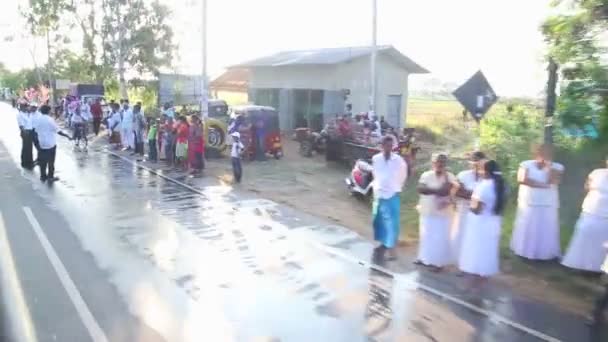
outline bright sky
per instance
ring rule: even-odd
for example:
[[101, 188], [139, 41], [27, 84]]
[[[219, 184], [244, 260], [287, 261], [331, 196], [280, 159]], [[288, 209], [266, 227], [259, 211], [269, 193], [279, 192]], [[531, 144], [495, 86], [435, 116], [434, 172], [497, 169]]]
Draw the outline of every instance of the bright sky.
[[[378, 0], [378, 44], [390, 44], [432, 72], [431, 77], [460, 83], [480, 68], [485, 73], [498, 94], [504, 96], [537, 95], [542, 91], [546, 76], [543, 63], [543, 41], [538, 27], [548, 13], [548, 0]], [[368, 45], [371, 40], [371, 0], [208, 0], [208, 68], [211, 75], [218, 75], [225, 66], [283, 50], [328, 47]], [[172, 20], [180, 49], [176, 67], [179, 72], [199, 73], [201, 68], [201, 0], [161, 0], [171, 7], [174, 13]], [[0, 60], [12, 68], [31, 66], [32, 60], [24, 44], [0, 42]], [[18, 21], [17, 4], [5, 4], [16, 8], [12, 11], [4, 9], [0, 14], [0, 29], [3, 33]], [[413, 89], [424, 80], [420, 75], [411, 78]], [[44, 63], [45, 50], [40, 45], [38, 53]]]

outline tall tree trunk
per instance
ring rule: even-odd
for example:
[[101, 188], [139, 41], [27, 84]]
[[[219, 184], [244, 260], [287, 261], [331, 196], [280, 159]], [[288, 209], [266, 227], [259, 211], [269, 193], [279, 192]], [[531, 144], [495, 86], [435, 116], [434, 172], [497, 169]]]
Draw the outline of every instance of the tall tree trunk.
[[557, 75], [558, 68], [557, 64], [551, 56], [549, 59], [548, 71], [547, 92], [546, 98], [545, 117], [546, 122], [545, 125], [544, 139], [545, 143], [549, 144], [553, 144], [553, 125], [552, 121], [556, 106], [556, 89], [557, 85], [558, 73]]

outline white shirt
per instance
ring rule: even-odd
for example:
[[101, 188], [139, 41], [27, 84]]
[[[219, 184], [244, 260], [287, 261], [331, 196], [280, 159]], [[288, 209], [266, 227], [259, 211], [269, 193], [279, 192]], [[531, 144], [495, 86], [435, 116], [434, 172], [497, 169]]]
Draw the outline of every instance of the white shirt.
[[[418, 209], [421, 215], [442, 216], [448, 216], [452, 215], [452, 207], [446, 204], [450, 200], [449, 196], [425, 195], [420, 193]], [[448, 182], [453, 184], [457, 184], [457, 179], [452, 173], [447, 172], [439, 177], [434, 170], [430, 170], [423, 173], [420, 178], [419, 183], [431, 189], [440, 189]]]
[[381, 125], [379, 121], [376, 121], [374, 122], [375, 128], [373, 132], [374, 133], [379, 136], [383, 133], [382, 132]]
[[92, 121], [92, 114], [89, 109], [89, 111], [85, 111], [81, 112], [81, 115], [84, 121]]
[[32, 119], [30, 114], [26, 112], [19, 111], [17, 114], [17, 119], [19, 127], [21, 127], [26, 130], [31, 130], [32, 128]]
[[170, 109], [163, 110], [163, 114], [167, 116], [167, 117], [174, 118], [175, 114], [174, 110], [172, 109], [174, 108], [168, 108]]
[[472, 198], [477, 200], [483, 203], [483, 208], [479, 215], [492, 216], [497, 216], [494, 212], [494, 208], [497, 200], [496, 195], [494, 183], [494, 179], [484, 179], [477, 183], [473, 191]]
[[[559, 188], [558, 184], [552, 184], [550, 188], [550, 197], [552, 206], [559, 208]], [[551, 165], [551, 169], [555, 172], [557, 172], [561, 174], [564, 172], [565, 168], [562, 164], [556, 162], [552, 162]]]
[[110, 114], [109, 123], [109, 129], [114, 131], [116, 132], [120, 131], [121, 127], [121, 116], [120, 112], [117, 112]]
[[123, 109], [122, 112], [123, 113], [122, 120], [122, 127], [125, 131], [126, 130], [132, 129], [133, 125], [133, 113], [131, 109], [130, 108], [126, 110]]
[[407, 165], [403, 158], [394, 153], [391, 153], [390, 157], [387, 161], [383, 153], [379, 153], [373, 156], [372, 161], [373, 175], [374, 173], [373, 187], [375, 196], [382, 199], [388, 199], [401, 192], [407, 178]]
[[29, 114], [31, 122], [32, 122], [32, 128], [35, 121], [39, 119], [42, 115], [39, 111], [35, 111], [34, 113]]
[[[518, 205], [545, 206], [551, 206], [555, 200], [555, 192], [550, 188], [536, 188], [522, 184], [519, 186], [518, 199]], [[551, 174], [550, 169], [546, 167], [539, 169], [535, 160], [529, 160], [521, 163], [518, 173], [518, 178], [523, 177], [524, 172], [529, 180], [544, 184], [549, 184]]]
[[584, 200], [582, 208], [583, 208], [583, 212], [600, 216], [608, 219], [608, 168], [603, 169], [597, 169], [591, 172], [588, 178], [589, 191]]
[[83, 113], [77, 114], [75, 113], [71, 119], [72, 123], [76, 124], [83, 123], [85, 120], [84, 115]]
[[59, 129], [54, 119], [46, 115], [42, 115], [33, 122], [33, 126], [38, 136], [40, 148], [45, 149], [50, 149], [56, 146], [56, 136]]
[[244, 149], [244, 145], [239, 141], [240, 142], [233, 142], [231, 149], [231, 157], [240, 158], [241, 151]]
[[[474, 191], [481, 178], [478, 178], [475, 170], [465, 170], [458, 173], [457, 178], [462, 185], [466, 191]], [[457, 200], [459, 205], [467, 205], [468, 207], [470, 201], [466, 199], [458, 197]]]
[[90, 104], [86, 103], [82, 105], [81, 110], [82, 115], [86, 118], [90, 113]]

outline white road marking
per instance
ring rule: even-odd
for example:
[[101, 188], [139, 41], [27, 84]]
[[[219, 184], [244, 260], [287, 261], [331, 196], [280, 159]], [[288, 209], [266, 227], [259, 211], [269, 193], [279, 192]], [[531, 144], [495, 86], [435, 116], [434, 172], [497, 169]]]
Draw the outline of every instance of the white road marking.
[[72, 302], [81, 320], [94, 342], [107, 342], [108, 340], [105, 334], [95, 319], [70, 276], [34, 215], [32, 211], [29, 207], [22, 207], [25, 214], [40, 242], [59, 279]]
[[[472, 311], [485, 316], [489, 319], [506, 325], [514, 329], [535, 337], [546, 342], [564, 342], [559, 339], [548, 335], [542, 332], [513, 321], [495, 312], [480, 307], [462, 300], [436, 289], [418, 282], [413, 281], [417, 287], [423, 291], [430, 293], [445, 300], [466, 308]], [[304, 240], [315, 247], [328, 253], [358, 265], [384, 273], [394, 278], [403, 276], [403, 274], [397, 273], [379, 265], [363, 260], [355, 258], [336, 249], [307, 238], [297, 237]], [[108, 153], [132, 164], [136, 166], [159, 176], [164, 179], [184, 187], [194, 192], [203, 195], [202, 191], [182, 182], [165, 175], [155, 170], [112, 151], [105, 149]], [[285, 233], [291, 235], [290, 231], [286, 229]]]
[[31, 342], [37, 341], [36, 334], [21, 286], [18, 273], [15, 266], [9, 240], [6, 234], [6, 230], [2, 213], [0, 212], [0, 287], [2, 290], [2, 300], [3, 310], [8, 312], [8, 320], [10, 323], [9, 333], [6, 337], [13, 338], [18, 341]]

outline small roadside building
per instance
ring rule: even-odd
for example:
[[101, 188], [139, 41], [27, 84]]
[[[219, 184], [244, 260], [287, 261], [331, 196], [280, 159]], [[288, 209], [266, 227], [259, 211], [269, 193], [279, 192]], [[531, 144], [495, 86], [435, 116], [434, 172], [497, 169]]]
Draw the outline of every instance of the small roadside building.
[[[281, 52], [245, 62], [231, 67], [228, 71], [234, 73], [234, 69], [247, 69], [248, 78], [247, 82], [249, 101], [256, 104], [275, 107], [279, 111], [281, 130], [289, 130], [298, 127], [320, 127], [324, 121], [350, 110], [354, 114], [368, 111], [371, 82], [371, 68], [370, 59], [372, 51], [371, 47], [349, 47]], [[379, 46], [377, 50], [376, 87], [376, 114], [384, 117], [394, 127], [404, 127], [408, 95], [408, 77], [412, 74], [428, 73], [428, 71], [391, 46]]]

